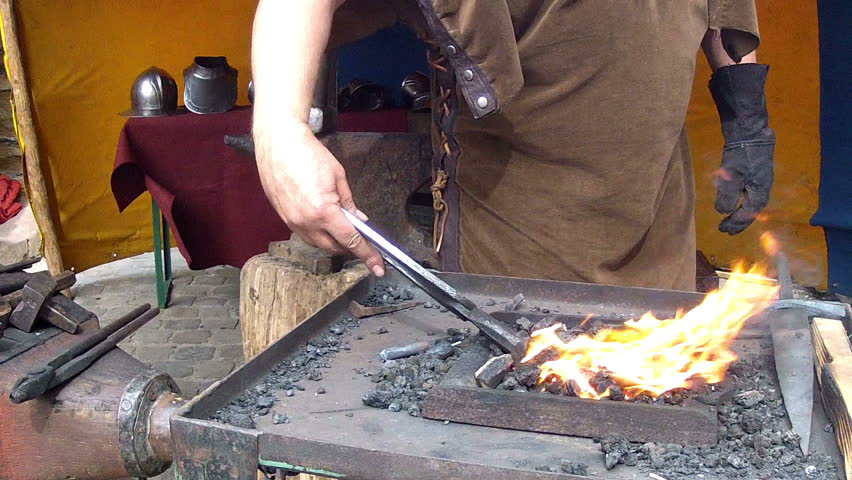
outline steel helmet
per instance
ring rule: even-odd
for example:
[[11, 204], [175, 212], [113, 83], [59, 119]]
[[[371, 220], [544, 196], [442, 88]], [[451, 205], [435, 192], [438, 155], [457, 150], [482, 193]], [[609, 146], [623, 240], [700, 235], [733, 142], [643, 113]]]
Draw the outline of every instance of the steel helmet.
[[228, 65], [226, 57], [222, 56], [216, 57], [195, 57], [193, 64], [184, 70], [185, 85], [184, 90], [184, 103], [191, 112], [202, 114], [227, 112], [235, 105], [237, 98], [237, 70]]
[[120, 115], [131, 117], [156, 117], [177, 114], [177, 104], [178, 92], [175, 80], [168, 72], [155, 66], [151, 66], [137, 76], [131, 88], [131, 109]]

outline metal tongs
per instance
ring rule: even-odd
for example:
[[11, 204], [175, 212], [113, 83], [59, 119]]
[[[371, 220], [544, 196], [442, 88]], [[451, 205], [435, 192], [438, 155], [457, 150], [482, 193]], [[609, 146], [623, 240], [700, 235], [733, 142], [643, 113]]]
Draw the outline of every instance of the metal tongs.
[[488, 338], [518, 361], [526, 354], [527, 340], [507, 326], [479, 308], [471, 301], [460, 294], [452, 287], [427, 270], [370, 227], [348, 211], [343, 210], [344, 214], [357, 230], [379, 250], [386, 262], [392, 266], [440, 304], [460, 318], [473, 324]]
[[10, 401], [16, 405], [36, 398], [76, 376], [90, 366], [98, 359], [111, 350], [122, 340], [140, 328], [160, 313], [158, 308], [151, 309], [150, 304], [144, 304], [99, 330], [84, 340], [72, 346], [46, 363], [38, 366], [31, 370], [16, 382], [9, 396]]

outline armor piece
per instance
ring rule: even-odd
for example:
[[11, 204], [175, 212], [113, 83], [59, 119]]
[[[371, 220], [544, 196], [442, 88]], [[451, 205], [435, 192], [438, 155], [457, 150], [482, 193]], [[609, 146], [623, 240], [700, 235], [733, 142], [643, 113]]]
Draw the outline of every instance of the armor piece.
[[228, 65], [226, 57], [222, 56], [216, 57], [206, 57], [200, 56], [195, 58], [193, 63], [184, 70], [185, 85], [184, 90], [184, 103], [191, 112], [200, 114], [221, 113], [228, 111], [235, 105], [237, 98], [237, 70]]
[[420, 72], [415, 72], [405, 77], [402, 86], [403, 95], [411, 106], [411, 109], [416, 112], [427, 111], [431, 109], [431, 91], [429, 78], [424, 74]]
[[130, 117], [155, 117], [171, 115], [178, 113], [177, 101], [178, 91], [175, 80], [168, 72], [155, 66], [151, 66], [137, 76], [132, 85], [130, 94], [131, 102], [131, 108], [120, 115]]

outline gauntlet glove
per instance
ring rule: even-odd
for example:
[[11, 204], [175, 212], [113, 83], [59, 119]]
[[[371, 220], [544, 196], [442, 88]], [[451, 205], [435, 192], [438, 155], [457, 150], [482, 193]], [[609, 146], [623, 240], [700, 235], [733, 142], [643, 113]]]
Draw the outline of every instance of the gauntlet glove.
[[720, 174], [718, 180], [715, 207], [718, 212], [729, 215], [719, 224], [719, 230], [734, 235], [747, 228], [767, 205], [773, 180], [773, 161], [775, 141], [774, 131], [769, 127], [764, 88], [769, 65], [751, 64], [737, 64], [717, 69], [709, 83], [709, 88], [718, 109], [725, 141]]

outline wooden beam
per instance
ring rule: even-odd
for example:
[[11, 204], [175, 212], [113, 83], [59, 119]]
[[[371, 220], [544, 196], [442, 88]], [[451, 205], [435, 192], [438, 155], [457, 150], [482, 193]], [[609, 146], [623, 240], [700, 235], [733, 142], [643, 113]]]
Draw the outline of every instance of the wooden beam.
[[24, 154], [24, 163], [26, 171], [27, 194], [34, 211], [43, 239], [44, 256], [51, 274], [56, 275], [64, 270], [56, 229], [50, 209], [46, 183], [43, 173], [38, 140], [33, 117], [33, 109], [18, 36], [14, 0], [0, 0], [0, 13], [5, 41], [8, 72], [8, 76], [12, 89], [17, 127], [22, 142], [21, 149]]
[[824, 405], [833, 423], [839, 448], [844, 457], [845, 478], [852, 480], [852, 346], [841, 321], [815, 318], [812, 326], [816, 361], [817, 376]]

